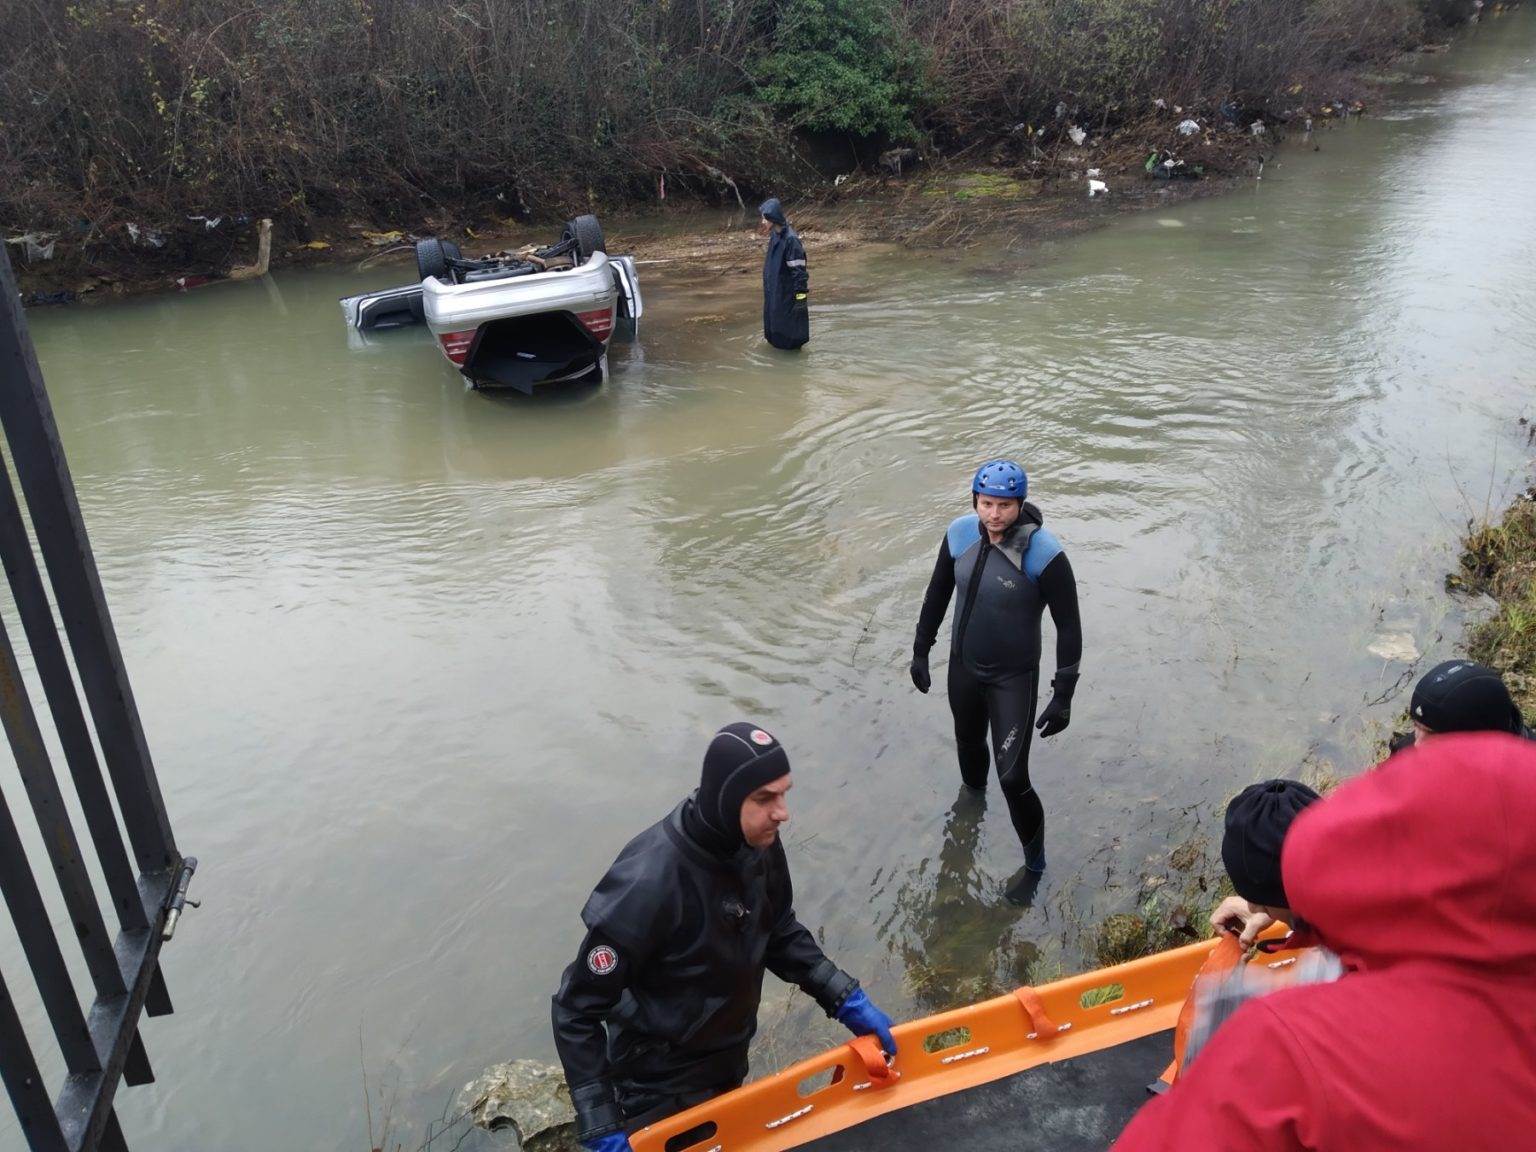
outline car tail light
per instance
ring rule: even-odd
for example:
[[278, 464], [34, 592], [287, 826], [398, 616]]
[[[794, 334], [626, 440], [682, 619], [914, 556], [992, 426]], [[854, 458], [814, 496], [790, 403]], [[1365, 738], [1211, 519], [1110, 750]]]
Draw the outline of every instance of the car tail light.
[[577, 313], [577, 318], [584, 328], [596, 339], [606, 342], [612, 334], [614, 323], [614, 306], [610, 304], [607, 308]]
[[475, 336], [475, 330], [439, 334], [439, 338], [442, 349], [447, 357], [455, 364], [462, 367]]

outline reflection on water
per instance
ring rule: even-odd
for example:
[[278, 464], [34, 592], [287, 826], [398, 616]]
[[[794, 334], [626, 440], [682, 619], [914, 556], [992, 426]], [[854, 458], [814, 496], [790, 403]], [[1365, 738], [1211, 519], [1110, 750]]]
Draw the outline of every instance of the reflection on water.
[[[1381, 632], [1409, 632], [1430, 662], [1449, 654], [1458, 624], [1438, 587], [1461, 523], [1517, 484], [1536, 355], [1536, 74], [1536, 13], [1524, 11], [1432, 62], [1445, 82], [1408, 89], [1392, 118], [1340, 125], [1266, 166], [1263, 182], [1236, 194], [1127, 218], [1096, 234], [1032, 250], [921, 254], [877, 248], [814, 261], [814, 341], [800, 356], [761, 345], [756, 279], [646, 268], [647, 323], [603, 389], [533, 403], [468, 393], [428, 341], [411, 332], [350, 352], [335, 298], [394, 280], [398, 268], [294, 274], [102, 309], [36, 314], [32, 325], [181, 847], [199, 856], [200, 911], [185, 921], [165, 960], [178, 1014], [145, 1026], [160, 1082], [121, 1097], [125, 1128], [157, 1149], [354, 1148], [365, 1138], [360, 1059], [393, 1103], [403, 1144], [486, 1064], [521, 1054], [551, 1058], [547, 997], [580, 939], [579, 904], [625, 841], [691, 787], [708, 733], [735, 717], [762, 718], [784, 741], [797, 776], [788, 835], [799, 914], [883, 1006], [902, 1017], [1083, 963], [1080, 924], [1133, 905], [1148, 875], [1238, 786], [1318, 757], [1354, 768], [1402, 705], [1389, 691], [1404, 669], [1368, 652]], [[943, 693], [917, 696], [906, 679], [912, 630], [934, 553], [978, 460], [1016, 453], [1080, 580], [1086, 654], [1071, 727], [1032, 753], [1031, 773], [1050, 818], [1051, 868], [1028, 909], [1002, 897], [1020, 857], [1003, 805], [962, 801]], [[806, 999], [769, 988], [778, 1061], [837, 1036]], [[0, 970], [20, 971], [12, 942], [0, 937]]]
[[905, 966], [909, 988], [916, 1006], [930, 1013], [997, 995], [1034, 980], [1032, 969], [1040, 954], [1037, 945], [1015, 933], [1029, 903], [1016, 892], [1011, 899], [1005, 892], [1006, 885], [977, 866], [982, 819], [987, 810], [987, 795], [962, 785], [946, 819], [936, 867], [931, 874], [926, 860], [906, 877], [895, 895], [891, 942]]

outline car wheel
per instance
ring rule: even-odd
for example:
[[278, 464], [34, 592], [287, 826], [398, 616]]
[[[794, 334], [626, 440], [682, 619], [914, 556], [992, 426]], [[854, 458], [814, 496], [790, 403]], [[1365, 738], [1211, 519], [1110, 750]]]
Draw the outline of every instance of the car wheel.
[[447, 279], [448, 259], [443, 242], [433, 236], [418, 241], [415, 247], [418, 270], [422, 279], [435, 278]]
[[585, 263], [594, 253], [606, 251], [605, 240], [596, 215], [586, 214], [576, 217], [567, 223], [564, 234], [565, 239], [575, 238], [577, 245], [577, 253], [581, 262]]

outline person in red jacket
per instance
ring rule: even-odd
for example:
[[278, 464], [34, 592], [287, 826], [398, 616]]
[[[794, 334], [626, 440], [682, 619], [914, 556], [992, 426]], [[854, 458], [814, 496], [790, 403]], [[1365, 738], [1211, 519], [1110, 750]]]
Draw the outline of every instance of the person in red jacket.
[[1536, 744], [1503, 733], [1445, 735], [1399, 754], [1298, 815], [1282, 846], [1283, 887], [1304, 932], [1340, 956], [1346, 973], [1337, 982], [1288, 988], [1245, 1004], [1234, 1013], [1170, 1092], [1146, 1104], [1114, 1144], [1114, 1152], [1428, 1152], [1507, 1152], [1536, 1145], [1536, 832]]

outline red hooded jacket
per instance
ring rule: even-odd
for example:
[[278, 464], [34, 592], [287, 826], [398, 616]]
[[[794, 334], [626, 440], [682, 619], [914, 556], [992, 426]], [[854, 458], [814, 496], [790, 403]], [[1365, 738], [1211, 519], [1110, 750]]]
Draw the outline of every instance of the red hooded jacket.
[[1345, 964], [1340, 981], [1281, 990], [1244, 1005], [1222, 1026], [1171, 1092], [1145, 1105], [1114, 1145], [1114, 1152], [1416, 1152], [1504, 1152], [1536, 1148], [1536, 744], [1499, 733], [1439, 736], [1347, 784], [1300, 815], [1283, 843], [1282, 872], [1291, 908]]

